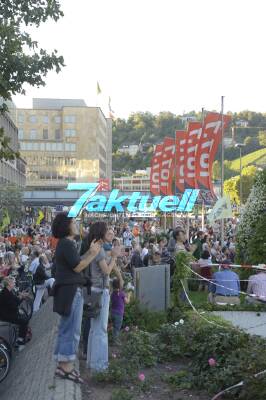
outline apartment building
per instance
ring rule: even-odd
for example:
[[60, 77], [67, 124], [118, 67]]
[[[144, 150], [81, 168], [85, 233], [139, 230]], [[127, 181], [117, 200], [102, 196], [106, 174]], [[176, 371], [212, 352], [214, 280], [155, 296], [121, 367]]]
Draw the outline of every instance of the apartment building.
[[112, 151], [112, 123], [111, 119], [106, 119], [100, 108], [87, 106], [84, 100], [65, 99], [45, 99], [35, 98], [32, 109], [17, 109], [17, 118], [18, 134], [20, 145], [20, 151], [27, 163], [26, 185], [28, 189], [55, 190], [66, 188], [68, 182], [94, 182], [102, 178], [111, 180], [112, 170], [110, 155]]
[[[20, 187], [24, 187], [26, 182], [26, 165], [24, 160], [20, 157], [13, 160], [0, 160], [0, 185], [16, 185]], [[10, 139], [9, 146], [13, 152], [18, 152], [19, 148], [18, 135], [18, 130], [15, 124], [15, 105], [11, 102], [7, 102], [7, 104], [10, 112], [0, 113], [0, 126], [4, 131], [4, 135]], [[0, 106], [3, 102], [0, 98]]]
[[118, 177], [113, 178], [113, 184], [114, 188], [127, 192], [128, 191], [133, 191], [150, 192], [150, 167], [147, 171], [141, 170], [137, 170], [136, 173], [131, 176], [123, 176], [118, 178]]

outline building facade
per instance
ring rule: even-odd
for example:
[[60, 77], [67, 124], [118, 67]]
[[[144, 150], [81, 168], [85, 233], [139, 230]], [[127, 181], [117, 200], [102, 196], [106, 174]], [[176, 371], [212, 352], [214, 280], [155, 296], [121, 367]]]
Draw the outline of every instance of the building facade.
[[[24, 187], [26, 182], [26, 164], [24, 160], [20, 157], [13, 160], [0, 160], [0, 185], [16, 185], [20, 187]], [[0, 113], [0, 128], [2, 128], [4, 132], [4, 135], [10, 139], [9, 146], [14, 153], [19, 152], [18, 130], [15, 124], [14, 118], [15, 116], [15, 108], [14, 103], [8, 102], [9, 112]]]
[[17, 118], [18, 134], [20, 145], [20, 151], [27, 163], [26, 185], [28, 189], [64, 189], [69, 182], [95, 182], [102, 178], [111, 180], [112, 174], [109, 156], [112, 152], [112, 120], [106, 119], [99, 107], [87, 107], [83, 100], [60, 99], [33, 99], [33, 109], [17, 109]]
[[136, 173], [131, 176], [125, 176], [113, 179], [113, 184], [114, 188], [118, 189], [125, 192], [137, 191], [146, 192], [150, 192], [150, 178], [149, 171], [143, 171], [139, 170], [141, 171], [136, 171]]

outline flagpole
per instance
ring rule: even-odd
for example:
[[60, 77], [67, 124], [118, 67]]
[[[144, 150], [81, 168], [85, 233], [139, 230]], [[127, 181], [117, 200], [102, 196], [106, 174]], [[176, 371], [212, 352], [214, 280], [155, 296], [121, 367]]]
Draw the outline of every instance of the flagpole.
[[[221, 150], [221, 197], [223, 197], [224, 177], [224, 126], [223, 122], [224, 104], [224, 96], [221, 96], [221, 147], [222, 145]], [[223, 247], [224, 241], [224, 218], [222, 218], [221, 221], [221, 244]]]
[[[174, 171], [174, 194], [176, 197], [176, 185], [177, 169], [177, 139], [176, 130], [175, 133], [175, 154]], [[174, 211], [173, 222], [173, 229], [175, 229], [176, 225], [176, 210]]]

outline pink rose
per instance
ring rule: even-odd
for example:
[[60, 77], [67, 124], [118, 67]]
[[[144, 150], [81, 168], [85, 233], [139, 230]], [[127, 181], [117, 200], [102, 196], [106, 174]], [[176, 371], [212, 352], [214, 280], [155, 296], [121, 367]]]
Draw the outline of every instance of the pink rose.
[[210, 358], [208, 361], [209, 366], [212, 367], [216, 366], [216, 360], [214, 358]]
[[127, 331], [128, 333], [130, 329], [127, 325], [125, 328], [126, 333]]
[[141, 382], [145, 381], [145, 375], [142, 373], [141, 372], [138, 376], [138, 378]]

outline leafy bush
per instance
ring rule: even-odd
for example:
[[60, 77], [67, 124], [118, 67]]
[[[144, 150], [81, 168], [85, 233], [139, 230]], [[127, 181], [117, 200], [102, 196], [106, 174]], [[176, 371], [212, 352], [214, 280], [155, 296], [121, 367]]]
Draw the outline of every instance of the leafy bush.
[[186, 370], [180, 370], [180, 371], [173, 373], [169, 375], [165, 375], [163, 380], [171, 385], [180, 389], [190, 389], [193, 387], [192, 382], [192, 378], [190, 373]]
[[173, 361], [181, 357], [184, 357], [184, 355], [186, 344], [186, 339], [184, 333], [184, 326], [179, 323], [178, 321], [173, 324], [166, 324], [161, 327], [157, 333], [154, 339], [154, 344], [157, 350], [158, 354], [158, 360], [161, 362], [169, 361]]
[[116, 389], [112, 392], [111, 399], [109, 400], [131, 400], [133, 399], [133, 395], [126, 389], [122, 388], [123, 389]]
[[112, 384], [116, 383], [119, 384], [124, 383], [129, 380], [130, 372], [126, 367], [125, 362], [121, 359], [114, 359], [116, 360], [111, 360], [109, 363], [109, 368], [106, 370], [102, 372], [98, 372], [93, 375], [93, 377], [97, 382], [114, 383]]
[[187, 284], [187, 280], [191, 275], [191, 271], [186, 267], [189, 266], [190, 262], [194, 261], [194, 257], [189, 253], [185, 252], [179, 252], [176, 256], [176, 265], [173, 277], [173, 302], [174, 306], [178, 306], [182, 307], [184, 304], [182, 300], [184, 300], [183, 288], [182, 283], [183, 283], [185, 287]]
[[130, 360], [130, 363], [133, 368], [148, 367], [154, 366], [157, 361], [157, 350], [153, 344], [152, 336], [150, 333], [138, 330], [134, 332], [133, 331], [126, 334], [126, 339], [122, 347], [121, 354], [122, 358], [126, 360]]
[[139, 301], [135, 300], [130, 303], [131, 304], [126, 305], [123, 326], [138, 326], [139, 330], [144, 330], [150, 332], [155, 332], [163, 324], [167, 322], [167, 317], [166, 313], [162, 312], [156, 312], [141, 308]]

